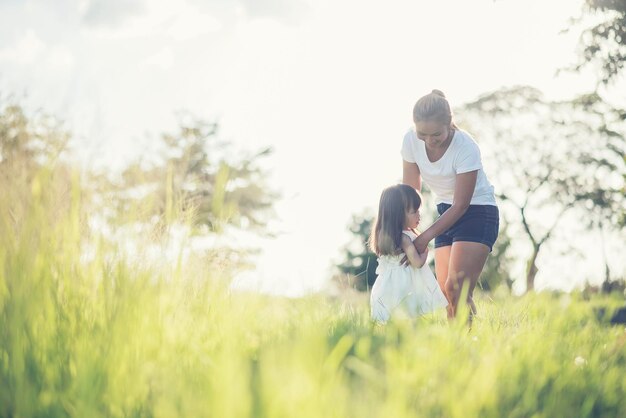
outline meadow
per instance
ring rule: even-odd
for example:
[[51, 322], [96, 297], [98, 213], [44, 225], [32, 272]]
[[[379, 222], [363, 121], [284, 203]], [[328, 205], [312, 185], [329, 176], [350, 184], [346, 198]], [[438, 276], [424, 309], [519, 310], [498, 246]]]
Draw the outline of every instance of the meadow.
[[[0, 417], [304, 417], [626, 417], [626, 328], [607, 323], [611, 310], [623, 303], [623, 298], [542, 293], [516, 297], [479, 297], [478, 314], [470, 331], [464, 321], [448, 323], [442, 315], [379, 326], [369, 320], [367, 300], [319, 294], [295, 299], [230, 291], [228, 274], [216, 263], [201, 257], [182, 258], [168, 266], [125, 255], [119, 248], [87, 232], [81, 213], [81, 194], [77, 186], [62, 193], [43, 181], [34, 181], [28, 193], [9, 194], [0, 207]], [[598, 306], [606, 308], [606, 318], [596, 315]], [[93, 250], [85, 257], [86, 239]]]

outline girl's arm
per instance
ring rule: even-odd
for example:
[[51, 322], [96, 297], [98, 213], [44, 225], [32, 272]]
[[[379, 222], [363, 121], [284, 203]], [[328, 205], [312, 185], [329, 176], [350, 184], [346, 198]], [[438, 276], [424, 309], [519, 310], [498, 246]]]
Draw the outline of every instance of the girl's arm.
[[421, 192], [421, 177], [420, 173], [419, 168], [416, 163], [408, 162], [403, 160], [403, 183], [409, 185], [414, 188], [419, 192]]
[[414, 267], [419, 268], [425, 264], [427, 255], [426, 250], [421, 256], [417, 251], [411, 240], [407, 235], [403, 234], [401, 243], [402, 249], [406, 255], [409, 264]]
[[423, 252], [430, 241], [451, 227], [465, 212], [469, 206], [473, 195], [476, 183], [478, 170], [456, 175], [456, 179], [453, 202], [450, 208], [442, 215], [428, 228], [414, 240], [414, 244], [418, 252]]

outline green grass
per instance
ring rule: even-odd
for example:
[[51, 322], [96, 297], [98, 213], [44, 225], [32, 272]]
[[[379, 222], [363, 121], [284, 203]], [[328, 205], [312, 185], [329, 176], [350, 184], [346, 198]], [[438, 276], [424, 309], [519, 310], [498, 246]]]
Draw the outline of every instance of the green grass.
[[479, 299], [479, 313], [470, 332], [462, 322], [449, 324], [441, 317], [376, 326], [369, 321], [367, 303], [314, 295], [297, 300], [228, 291], [228, 279], [220, 276], [218, 267], [194, 258], [165, 268], [123, 258], [116, 248], [92, 237], [97, 249], [90, 260], [80, 256], [86, 235], [79, 214], [81, 197], [76, 189], [63, 196], [71, 203], [60, 208], [35, 184], [33, 197], [24, 200], [22, 216], [16, 216], [6, 202], [0, 205], [0, 414], [4, 417], [387, 417], [545, 417], [626, 416], [626, 329], [598, 320], [592, 308], [599, 305], [613, 307], [624, 301], [598, 298], [588, 302], [577, 296], [532, 295], [523, 298]]

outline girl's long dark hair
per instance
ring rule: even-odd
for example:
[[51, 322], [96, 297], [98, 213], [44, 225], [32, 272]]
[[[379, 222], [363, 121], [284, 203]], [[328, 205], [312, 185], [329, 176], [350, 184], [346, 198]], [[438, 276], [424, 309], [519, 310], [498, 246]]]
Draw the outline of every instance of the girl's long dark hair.
[[407, 212], [412, 209], [419, 209], [421, 203], [421, 199], [417, 191], [410, 186], [403, 184], [398, 184], [384, 189], [380, 198], [378, 212], [370, 237], [369, 244], [370, 248], [377, 256], [386, 255], [396, 255], [401, 252], [401, 241]]

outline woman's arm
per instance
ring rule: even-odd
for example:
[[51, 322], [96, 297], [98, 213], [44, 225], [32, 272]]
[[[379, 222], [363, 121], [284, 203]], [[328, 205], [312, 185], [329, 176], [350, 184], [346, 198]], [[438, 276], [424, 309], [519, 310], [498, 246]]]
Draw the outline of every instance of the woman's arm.
[[420, 256], [416, 249], [411, 240], [407, 235], [403, 234], [401, 242], [401, 246], [407, 258], [410, 265], [414, 267], [419, 268], [423, 266], [426, 260], [427, 253], [425, 252]]
[[453, 202], [450, 208], [434, 222], [434, 223], [415, 239], [414, 244], [418, 252], [423, 252], [430, 241], [451, 227], [465, 212], [469, 206], [473, 195], [476, 183], [478, 170], [456, 175], [456, 178]]
[[421, 192], [421, 177], [420, 173], [419, 168], [416, 163], [408, 162], [403, 159], [403, 178], [402, 183], [409, 185], [414, 188], [419, 192]]

